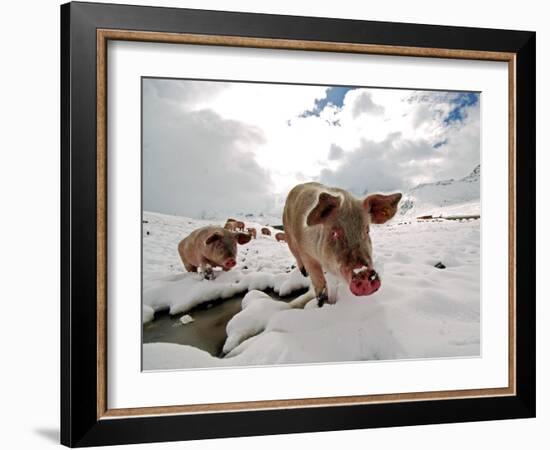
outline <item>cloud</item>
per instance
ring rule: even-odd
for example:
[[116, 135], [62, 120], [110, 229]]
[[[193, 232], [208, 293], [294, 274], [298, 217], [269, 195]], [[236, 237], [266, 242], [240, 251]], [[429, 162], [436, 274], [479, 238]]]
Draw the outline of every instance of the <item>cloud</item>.
[[[144, 91], [143, 144], [143, 206], [145, 210], [195, 217], [210, 217], [224, 213], [269, 210], [273, 201], [271, 197], [272, 186], [269, 172], [258, 164], [253, 153], [250, 149], [263, 144], [265, 139], [261, 130], [238, 121], [224, 119], [212, 109], [191, 111], [179, 104], [182, 92], [179, 85], [175, 90], [175, 97], [170, 96], [168, 87], [159, 95], [156, 85], [152, 90], [149, 85]], [[196, 100], [190, 89], [184, 93], [192, 101]]]
[[280, 213], [287, 193], [295, 184], [315, 180], [350, 190], [357, 195], [377, 191], [407, 190], [420, 183], [465, 176], [480, 162], [479, 93], [292, 85], [260, 83], [160, 80], [144, 81], [144, 208], [156, 211], [199, 217], [211, 214], [250, 212]]
[[[362, 129], [357, 132], [361, 137], [359, 143], [341, 147], [335, 142], [331, 145], [342, 149], [342, 154], [334, 166], [321, 170], [319, 180], [323, 183], [348, 189], [358, 195], [376, 191], [406, 190], [420, 183], [465, 176], [480, 162], [479, 94], [470, 93], [414, 92], [408, 91], [384, 103], [387, 107], [382, 117], [371, 117]], [[349, 99], [341, 113], [343, 126], [349, 129], [356, 123], [353, 112], [359, 97]], [[372, 97], [378, 96], [377, 102], [385, 95], [395, 96], [399, 93], [382, 91], [380, 96], [373, 92]]]
[[373, 102], [371, 92], [363, 91], [355, 100], [353, 106], [352, 115], [355, 119], [362, 114], [374, 114], [376, 115], [383, 114], [384, 110], [384, 107]]
[[159, 99], [184, 105], [187, 108], [191, 108], [194, 104], [211, 99], [228, 87], [227, 83], [221, 82], [212, 83], [196, 80], [182, 80], [151, 78], [146, 78], [143, 80], [144, 94], [154, 95]]
[[370, 192], [395, 190], [403, 187], [404, 180], [396, 169], [396, 165], [388, 155], [391, 153], [395, 138], [394, 136], [383, 142], [376, 142], [364, 140], [358, 148], [346, 153], [340, 167], [335, 170], [326, 169], [322, 170], [319, 178], [320, 182], [329, 186], [336, 186], [344, 188], [358, 196], [362, 196]]
[[341, 159], [344, 153], [343, 149], [339, 146], [335, 144], [331, 144], [328, 156], [328, 159], [332, 161]]

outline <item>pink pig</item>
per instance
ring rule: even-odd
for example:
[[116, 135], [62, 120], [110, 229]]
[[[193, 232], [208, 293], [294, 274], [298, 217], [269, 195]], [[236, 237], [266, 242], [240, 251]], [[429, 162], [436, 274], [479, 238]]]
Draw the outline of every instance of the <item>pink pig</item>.
[[182, 261], [187, 271], [194, 272], [200, 267], [206, 278], [211, 279], [213, 275], [212, 270], [213, 267], [221, 267], [225, 271], [231, 270], [236, 264], [237, 244], [245, 244], [249, 242], [251, 238], [250, 234], [239, 232], [233, 232], [218, 226], [207, 226], [196, 229], [181, 241], [178, 246], [178, 251]]
[[[318, 183], [311, 182], [295, 186], [287, 196], [283, 216], [283, 221], [287, 243], [297, 262], [298, 267], [305, 276], [309, 273], [319, 305], [323, 305], [325, 301], [336, 302], [336, 292], [327, 292], [327, 284], [323, 272], [328, 272], [346, 281], [351, 292], [357, 296], [366, 296], [375, 292], [381, 287], [381, 282], [373, 266], [372, 255], [372, 245], [369, 233], [369, 224], [381, 224], [392, 218], [395, 214], [402, 195], [398, 193], [389, 195], [373, 194], [360, 201], [347, 191], [337, 188], [330, 188]], [[303, 307], [312, 297], [303, 296], [294, 306]]]
[[279, 232], [275, 234], [275, 239], [279, 242], [286, 242], [286, 237], [284, 232]]
[[236, 219], [228, 218], [224, 226], [224, 228], [229, 230], [232, 231], [244, 231], [245, 226], [244, 222], [235, 220]]

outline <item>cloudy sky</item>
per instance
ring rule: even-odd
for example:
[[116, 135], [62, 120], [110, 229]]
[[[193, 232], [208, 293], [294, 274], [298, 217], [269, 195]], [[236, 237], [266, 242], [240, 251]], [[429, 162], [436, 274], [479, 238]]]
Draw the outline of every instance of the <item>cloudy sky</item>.
[[479, 94], [474, 93], [249, 83], [156, 79], [144, 78], [143, 83], [143, 206], [145, 210], [200, 218], [245, 213], [281, 214], [287, 192], [298, 182], [315, 181], [344, 188], [359, 196], [369, 192], [406, 191], [419, 183], [464, 177], [480, 162]]

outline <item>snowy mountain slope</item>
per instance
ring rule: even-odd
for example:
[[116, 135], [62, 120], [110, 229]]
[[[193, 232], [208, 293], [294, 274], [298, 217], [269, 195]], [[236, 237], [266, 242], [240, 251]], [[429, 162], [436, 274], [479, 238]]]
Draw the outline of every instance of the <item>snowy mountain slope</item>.
[[410, 190], [409, 193], [405, 194], [400, 204], [400, 210], [396, 220], [400, 218], [412, 218], [427, 215], [431, 215], [435, 217], [441, 215], [445, 216], [452, 215], [480, 215], [480, 164], [469, 175], [457, 180], [452, 179], [431, 183], [421, 184]]
[[[201, 219], [191, 219], [208, 224], [219, 224], [223, 225], [228, 218], [233, 218], [237, 220], [240, 220], [246, 223], [252, 223], [259, 227], [268, 226], [277, 226], [282, 224], [282, 214], [269, 213], [265, 212], [245, 212], [241, 211], [221, 212], [206, 212], [206, 211], [201, 214]], [[175, 216], [169, 215], [173, 217], [185, 217], [183, 216]], [[152, 214], [159, 214], [157, 213], [149, 212]]]

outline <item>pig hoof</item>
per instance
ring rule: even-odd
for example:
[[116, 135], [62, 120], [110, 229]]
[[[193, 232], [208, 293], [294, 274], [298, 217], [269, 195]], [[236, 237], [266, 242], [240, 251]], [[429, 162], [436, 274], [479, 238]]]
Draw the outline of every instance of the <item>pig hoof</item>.
[[203, 273], [203, 278], [207, 280], [213, 280], [214, 278], [214, 272], [212, 270], [208, 270]]
[[308, 273], [303, 265], [302, 267], [301, 265], [300, 270], [301, 274], [305, 277], [309, 276], [308, 275]]
[[328, 300], [328, 296], [325, 289], [318, 295], [317, 299], [318, 307], [323, 307], [323, 306]]

